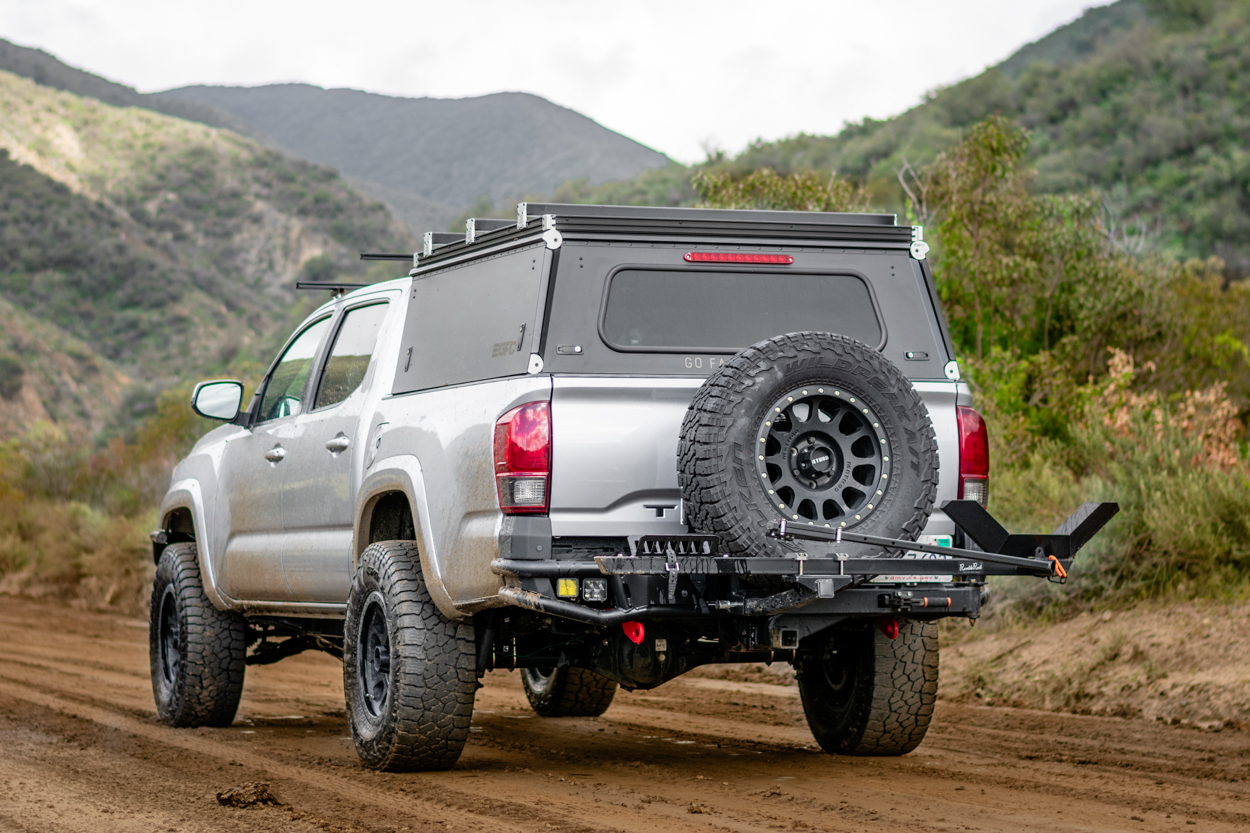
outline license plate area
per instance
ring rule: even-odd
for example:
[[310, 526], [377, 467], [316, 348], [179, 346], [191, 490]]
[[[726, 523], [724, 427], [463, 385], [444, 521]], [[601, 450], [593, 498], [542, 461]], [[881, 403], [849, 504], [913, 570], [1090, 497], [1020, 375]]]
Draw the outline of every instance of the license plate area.
[[[950, 575], [882, 575], [872, 579], [873, 583], [891, 584], [950, 583], [954, 577]], [[949, 547], [953, 545], [952, 535], [923, 535], [918, 538], [919, 543], [943, 547]], [[910, 551], [903, 556], [903, 558], [920, 560], [941, 558], [938, 554]]]

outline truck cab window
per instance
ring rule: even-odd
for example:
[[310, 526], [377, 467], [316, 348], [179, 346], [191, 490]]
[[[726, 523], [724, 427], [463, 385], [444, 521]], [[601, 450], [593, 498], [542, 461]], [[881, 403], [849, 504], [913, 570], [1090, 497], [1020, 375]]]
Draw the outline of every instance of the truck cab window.
[[320, 408], [337, 404], [345, 399], [359, 387], [367, 370], [388, 305], [381, 303], [356, 308], [348, 311], [338, 332], [323, 371], [314, 408]]
[[330, 317], [325, 317], [310, 325], [290, 344], [273, 370], [265, 390], [258, 418], [260, 422], [296, 415], [302, 411], [301, 400], [317, 350], [330, 324]]

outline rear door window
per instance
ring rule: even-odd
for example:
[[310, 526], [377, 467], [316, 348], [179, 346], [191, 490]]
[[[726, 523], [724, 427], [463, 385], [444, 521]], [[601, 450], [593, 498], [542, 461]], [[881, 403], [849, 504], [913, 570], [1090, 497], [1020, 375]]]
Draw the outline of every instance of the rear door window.
[[367, 370], [377, 339], [380, 328], [388, 308], [386, 302], [350, 309], [346, 314], [326, 361], [318, 390], [315, 408], [321, 408], [337, 404], [345, 399], [359, 387]]
[[784, 333], [807, 331], [831, 332], [849, 336], [876, 348], [883, 343], [883, 329], [866, 280], [853, 274], [751, 272], [735, 270], [676, 270], [625, 268], [611, 276], [600, 322], [601, 337], [612, 349], [624, 352], [736, 352], [751, 344]]

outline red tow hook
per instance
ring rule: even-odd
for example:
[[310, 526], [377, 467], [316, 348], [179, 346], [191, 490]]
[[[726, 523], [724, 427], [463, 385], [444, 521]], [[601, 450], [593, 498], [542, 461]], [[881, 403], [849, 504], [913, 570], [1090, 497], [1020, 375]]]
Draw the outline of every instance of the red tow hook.
[[645, 637], [645, 630], [643, 624], [637, 621], [622, 622], [622, 628], [625, 635], [629, 640], [635, 644], [641, 644]]
[[899, 633], [899, 623], [894, 617], [882, 616], [878, 620], [878, 625], [882, 633], [887, 636], [890, 640], [895, 640]]

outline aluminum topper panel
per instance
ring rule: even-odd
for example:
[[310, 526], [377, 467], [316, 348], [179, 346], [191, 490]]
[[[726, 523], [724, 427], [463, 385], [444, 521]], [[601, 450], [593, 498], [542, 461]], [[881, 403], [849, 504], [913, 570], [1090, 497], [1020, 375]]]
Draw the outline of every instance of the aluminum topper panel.
[[469, 382], [525, 374], [536, 334], [532, 332], [541, 283], [544, 247], [540, 243], [418, 277], [413, 282], [393, 390], [395, 394]]

